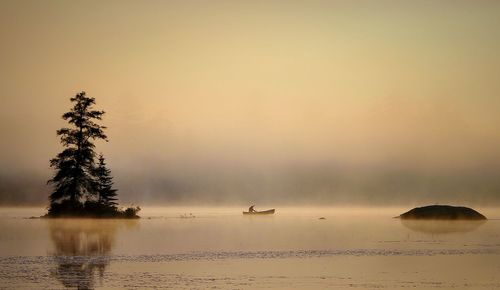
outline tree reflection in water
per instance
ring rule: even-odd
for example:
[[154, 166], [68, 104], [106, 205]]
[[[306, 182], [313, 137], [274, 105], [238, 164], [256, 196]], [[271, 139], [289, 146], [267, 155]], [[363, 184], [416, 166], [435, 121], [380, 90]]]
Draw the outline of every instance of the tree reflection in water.
[[110, 262], [110, 255], [115, 242], [115, 236], [117, 231], [121, 228], [129, 228], [137, 225], [137, 221], [129, 220], [101, 220], [79, 219], [60, 219], [56, 220], [48, 220], [48, 224], [50, 235], [54, 248], [53, 256], [56, 267], [51, 274], [61, 282], [66, 287], [81, 289], [94, 289], [98, 276], [101, 286], [102, 284], [105, 270]]

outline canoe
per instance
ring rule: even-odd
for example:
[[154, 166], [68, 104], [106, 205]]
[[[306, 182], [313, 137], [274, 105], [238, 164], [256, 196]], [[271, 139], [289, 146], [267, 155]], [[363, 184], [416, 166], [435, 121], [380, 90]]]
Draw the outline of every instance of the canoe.
[[246, 215], [264, 215], [273, 214], [275, 213], [275, 209], [269, 209], [271, 210], [259, 211], [253, 212], [243, 211], [243, 214]]

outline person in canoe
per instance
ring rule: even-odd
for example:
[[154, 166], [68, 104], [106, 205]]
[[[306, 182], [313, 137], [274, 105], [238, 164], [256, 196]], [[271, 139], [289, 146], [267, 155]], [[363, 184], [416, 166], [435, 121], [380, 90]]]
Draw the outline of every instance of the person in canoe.
[[258, 211], [254, 209], [255, 205], [251, 205], [253, 206], [249, 207], [248, 211], [243, 211], [243, 214], [246, 215], [264, 215], [273, 214], [275, 213], [275, 209], [266, 210], [262, 211]]

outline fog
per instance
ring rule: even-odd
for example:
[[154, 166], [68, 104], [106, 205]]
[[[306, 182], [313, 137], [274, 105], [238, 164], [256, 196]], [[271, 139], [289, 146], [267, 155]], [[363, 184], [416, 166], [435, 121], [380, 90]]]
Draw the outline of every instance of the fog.
[[97, 144], [97, 152], [103, 152], [113, 173], [121, 202], [146, 204], [378, 204], [413, 205], [425, 203], [481, 204], [500, 204], [500, 129], [500, 84], [497, 79], [500, 72], [500, 4], [493, 1], [470, 2], [460, 1], [421, 2], [379, 1], [375, 4], [358, 1], [334, 1], [290, 2], [188, 1], [150, 2], [146, 5], [134, 2], [2, 1], [0, 5], [0, 102], [0, 204], [45, 204], [50, 188], [44, 183], [52, 176], [47, 161], [61, 150], [55, 131], [65, 125], [60, 116], [71, 107], [68, 99], [83, 89], [97, 100], [96, 108], [106, 110], [104, 121], [110, 142]]

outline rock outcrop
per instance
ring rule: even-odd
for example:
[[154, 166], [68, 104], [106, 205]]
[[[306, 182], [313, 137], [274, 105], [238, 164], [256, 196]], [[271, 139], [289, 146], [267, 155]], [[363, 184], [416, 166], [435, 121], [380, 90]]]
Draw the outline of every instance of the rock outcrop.
[[399, 217], [402, 219], [416, 219], [439, 220], [484, 220], [487, 218], [478, 212], [470, 208], [466, 207], [459, 206], [439, 205], [432, 205], [430, 206], [418, 207], [400, 215]]

